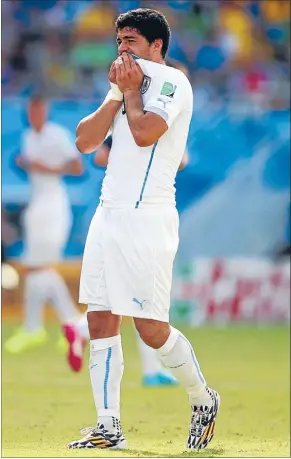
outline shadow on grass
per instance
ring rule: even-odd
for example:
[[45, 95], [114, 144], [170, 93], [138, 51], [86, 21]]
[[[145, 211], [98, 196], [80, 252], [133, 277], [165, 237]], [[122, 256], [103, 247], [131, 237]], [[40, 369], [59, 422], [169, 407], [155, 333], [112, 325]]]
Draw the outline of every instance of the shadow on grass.
[[177, 458], [185, 458], [196, 457], [203, 458], [208, 457], [206, 458], [219, 457], [223, 457], [224, 452], [224, 448], [207, 448], [206, 450], [194, 451], [185, 451], [183, 452], [179, 451], [175, 453], [169, 454], [160, 454], [159, 452], [135, 450], [129, 449], [128, 452], [130, 456], [143, 457], [155, 457], [160, 458], [158, 457]]

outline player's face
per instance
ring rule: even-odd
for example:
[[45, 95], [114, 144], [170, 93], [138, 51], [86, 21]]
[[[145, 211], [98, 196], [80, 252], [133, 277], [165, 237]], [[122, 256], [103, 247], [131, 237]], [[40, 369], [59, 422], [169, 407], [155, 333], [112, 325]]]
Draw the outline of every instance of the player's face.
[[158, 56], [160, 59], [160, 52], [157, 48], [155, 42], [150, 44], [145, 37], [140, 34], [136, 29], [126, 27], [118, 31], [117, 38], [118, 53], [120, 56], [123, 52], [127, 52], [135, 55], [143, 59], [156, 61]]
[[33, 129], [37, 130], [41, 130], [47, 119], [47, 106], [45, 102], [43, 101], [39, 101], [35, 102], [32, 102], [29, 107], [28, 112], [29, 121]]

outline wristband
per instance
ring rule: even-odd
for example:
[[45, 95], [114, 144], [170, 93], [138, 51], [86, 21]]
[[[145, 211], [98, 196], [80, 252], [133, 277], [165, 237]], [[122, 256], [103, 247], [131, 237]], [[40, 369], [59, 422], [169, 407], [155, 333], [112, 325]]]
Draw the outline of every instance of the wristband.
[[119, 90], [118, 85], [110, 82], [111, 89], [109, 91], [107, 95], [105, 100], [113, 100], [120, 101], [120, 103], [123, 99], [123, 93]]

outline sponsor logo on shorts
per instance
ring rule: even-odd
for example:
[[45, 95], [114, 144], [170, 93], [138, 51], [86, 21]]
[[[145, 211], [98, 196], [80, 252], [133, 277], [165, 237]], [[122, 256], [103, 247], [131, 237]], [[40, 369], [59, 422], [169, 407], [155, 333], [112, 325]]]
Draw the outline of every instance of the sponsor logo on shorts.
[[133, 298], [132, 299], [133, 302], [138, 304], [142, 310], [144, 307], [145, 306], [143, 306], [146, 301], [147, 300], [144, 300], [141, 302], [137, 299], [135, 297]]

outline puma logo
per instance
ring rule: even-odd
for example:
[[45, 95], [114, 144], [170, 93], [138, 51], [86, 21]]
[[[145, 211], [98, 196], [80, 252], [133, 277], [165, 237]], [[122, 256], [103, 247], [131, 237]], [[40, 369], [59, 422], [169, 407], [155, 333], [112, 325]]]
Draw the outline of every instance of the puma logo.
[[159, 98], [156, 100], [162, 103], [163, 103], [165, 110], [166, 108], [166, 106], [167, 104], [173, 102], [170, 100], [165, 100], [161, 98]]
[[142, 309], [143, 309], [143, 305], [146, 301], [147, 300], [143, 300], [141, 303], [138, 299], [135, 298], [132, 298], [132, 300], [133, 302], [138, 304], [141, 308]]

